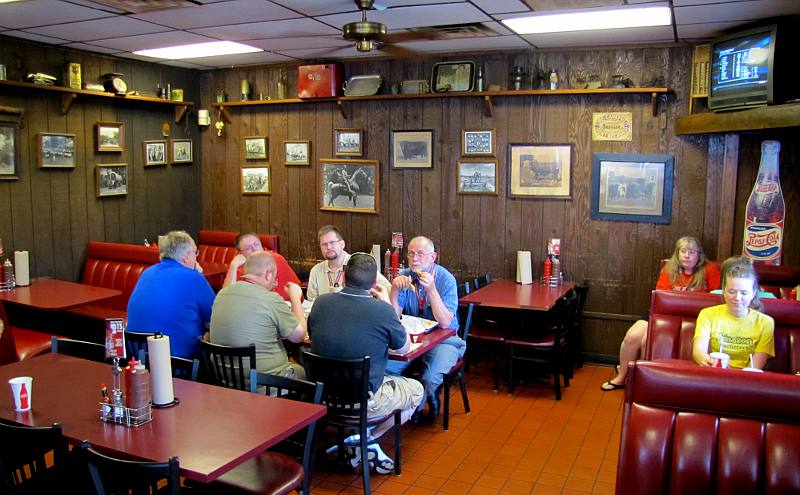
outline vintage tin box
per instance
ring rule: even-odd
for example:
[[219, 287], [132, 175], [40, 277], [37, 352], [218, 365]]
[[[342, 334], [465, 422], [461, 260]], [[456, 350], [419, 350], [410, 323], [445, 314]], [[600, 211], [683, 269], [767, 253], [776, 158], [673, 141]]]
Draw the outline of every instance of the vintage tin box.
[[304, 65], [298, 67], [298, 98], [309, 98], [332, 97], [340, 95], [343, 81], [343, 68], [341, 64], [320, 64], [316, 65]]

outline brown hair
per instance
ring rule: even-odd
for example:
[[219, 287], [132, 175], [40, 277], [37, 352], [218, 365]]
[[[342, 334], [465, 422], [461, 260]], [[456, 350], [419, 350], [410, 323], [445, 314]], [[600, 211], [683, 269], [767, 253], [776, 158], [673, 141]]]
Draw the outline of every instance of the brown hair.
[[674, 246], [673, 254], [664, 267], [664, 270], [667, 274], [672, 285], [674, 285], [676, 280], [682, 275], [683, 271], [679, 259], [679, 252], [685, 246], [698, 251], [698, 263], [693, 267], [690, 280], [686, 287], [687, 291], [703, 291], [708, 290], [706, 286], [705, 270], [708, 260], [703, 251], [702, 246], [697, 238], [689, 236], [683, 236], [677, 240]]
[[754, 296], [749, 305], [751, 309], [761, 310], [763, 306], [758, 296], [759, 288], [758, 275], [750, 259], [744, 256], [734, 256], [725, 260], [722, 265], [722, 289], [724, 292], [729, 278], [739, 278], [753, 280], [753, 290]]

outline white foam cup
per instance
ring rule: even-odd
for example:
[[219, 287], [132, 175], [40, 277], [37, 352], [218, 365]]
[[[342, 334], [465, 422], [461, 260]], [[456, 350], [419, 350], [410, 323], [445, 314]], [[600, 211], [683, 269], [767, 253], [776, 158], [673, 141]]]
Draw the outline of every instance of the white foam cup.
[[712, 367], [719, 368], [728, 368], [730, 357], [728, 354], [720, 352], [713, 352], [709, 354], [713, 361]]
[[31, 409], [32, 389], [32, 382], [33, 378], [28, 376], [24, 376], [22, 377], [16, 377], [8, 380], [12, 390], [14, 405], [14, 410], [19, 412], [28, 411]]

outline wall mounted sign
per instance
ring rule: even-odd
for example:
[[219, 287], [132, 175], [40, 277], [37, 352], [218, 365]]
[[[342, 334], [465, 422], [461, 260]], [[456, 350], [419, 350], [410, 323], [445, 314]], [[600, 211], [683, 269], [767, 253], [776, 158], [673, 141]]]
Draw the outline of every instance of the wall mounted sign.
[[632, 112], [602, 112], [600, 113], [593, 113], [592, 118], [592, 141], [632, 141]]

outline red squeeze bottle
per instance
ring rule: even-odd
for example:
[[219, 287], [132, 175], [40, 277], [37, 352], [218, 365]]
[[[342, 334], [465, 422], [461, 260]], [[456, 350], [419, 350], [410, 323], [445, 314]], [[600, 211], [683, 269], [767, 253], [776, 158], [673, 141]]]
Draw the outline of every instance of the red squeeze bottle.
[[549, 257], [548, 257], [544, 260], [543, 265], [543, 280], [545, 284], [549, 283], [552, 273], [552, 263]]
[[124, 377], [125, 385], [125, 402], [127, 407], [131, 407], [131, 399], [133, 387], [133, 375], [135, 367], [139, 364], [135, 358], [131, 358], [131, 359], [125, 369]]
[[397, 249], [396, 249], [392, 252], [391, 257], [391, 265], [392, 277], [396, 277], [398, 273], [399, 261], [399, 253]]

